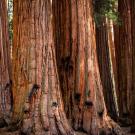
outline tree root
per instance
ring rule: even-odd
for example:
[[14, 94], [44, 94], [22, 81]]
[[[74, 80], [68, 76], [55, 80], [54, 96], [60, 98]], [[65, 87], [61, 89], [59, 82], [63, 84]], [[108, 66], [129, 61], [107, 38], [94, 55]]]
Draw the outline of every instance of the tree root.
[[[53, 105], [48, 108], [49, 107], [47, 107], [40, 109], [40, 107], [44, 104], [38, 99], [41, 99], [46, 96], [41, 97], [43, 96], [41, 95], [40, 97], [36, 96], [35, 100], [34, 97], [32, 103], [28, 103], [28, 101], [25, 105], [24, 120], [23, 118], [22, 124], [20, 132], [23, 135], [32, 135], [30, 134], [39, 135], [74, 135], [74, 133], [70, 126], [69, 127], [68, 122], [64, 113], [60, 105], [56, 105], [56, 106]], [[46, 111], [42, 109], [47, 109], [46, 113], [44, 112]]]
[[104, 135], [125, 135], [125, 134], [122, 130], [120, 126], [111, 119], [111, 118], [107, 116], [104, 121], [104, 125], [100, 130], [100, 134], [102, 135], [106, 134]]

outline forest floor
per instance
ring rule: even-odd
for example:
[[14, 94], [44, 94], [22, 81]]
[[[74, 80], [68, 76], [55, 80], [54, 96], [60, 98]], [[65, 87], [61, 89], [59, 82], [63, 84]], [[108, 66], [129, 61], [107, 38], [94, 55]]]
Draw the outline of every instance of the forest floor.
[[135, 133], [130, 133], [130, 128], [122, 128], [125, 134], [128, 135], [135, 135]]
[[[19, 135], [19, 132], [18, 131], [14, 132], [9, 132], [4, 128], [0, 128], [0, 135]], [[76, 132], [76, 135], [87, 135], [87, 134], [80, 132]]]
[[[19, 132], [18, 131], [14, 132], [9, 132], [5, 129], [7, 128], [0, 128], [0, 135], [19, 135]], [[133, 134], [129, 133], [130, 129], [131, 128], [122, 128], [125, 134], [126, 135], [135, 135], [135, 134]], [[76, 132], [76, 135], [87, 135], [87, 134], [79, 132]]]
[[[18, 131], [14, 132], [9, 132], [4, 128], [0, 128], [0, 135], [19, 135], [19, 132]], [[76, 132], [76, 135], [87, 135], [87, 134], [79, 132]]]

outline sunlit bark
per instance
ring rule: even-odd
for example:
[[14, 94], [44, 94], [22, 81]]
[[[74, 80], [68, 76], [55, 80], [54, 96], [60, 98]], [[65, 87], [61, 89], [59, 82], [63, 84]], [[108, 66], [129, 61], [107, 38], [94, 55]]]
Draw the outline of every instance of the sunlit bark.
[[111, 69], [111, 74], [113, 86], [113, 93], [115, 100], [114, 98], [116, 109], [117, 117], [119, 116], [119, 112], [118, 101], [118, 97], [117, 93], [118, 87], [117, 73], [116, 58], [116, 50], [115, 46], [114, 33], [114, 24], [113, 20], [107, 20], [107, 24], [108, 38], [108, 44], [109, 48], [110, 62], [111, 67], [110, 71]]
[[53, 21], [52, 10], [52, 5], [51, 0], [24, 0], [22, 1], [18, 0], [14, 0], [14, 37], [13, 42], [14, 40], [13, 47], [13, 97], [14, 105], [13, 112], [12, 125], [22, 122], [21, 132], [25, 134], [31, 134], [32, 132], [36, 135], [46, 134], [49, 135], [53, 134], [58, 135], [72, 135], [73, 132], [69, 125], [64, 112], [62, 99], [60, 91], [59, 82], [55, 57], [55, 45], [53, 37], [53, 32], [52, 25]]

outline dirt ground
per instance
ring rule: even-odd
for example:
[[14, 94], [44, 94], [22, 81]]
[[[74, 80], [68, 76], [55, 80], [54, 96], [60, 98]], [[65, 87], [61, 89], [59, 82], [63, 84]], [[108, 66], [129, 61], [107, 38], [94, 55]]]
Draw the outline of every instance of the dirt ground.
[[[5, 128], [1, 128], [0, 131], [0, 135], [19, 135], [19, 132], [18, 131], [14, 132], [8, 132]], [[87, 135], [87, 134], [79, 132], [76, 132], [76, 135]]]
[[[4, 129], [0, 129], [0, 135], [19, 135], [19, 132], [18, 131], [14, 132], [7, 132], [6, 129], [2, 128]], [[79, 132], [76, 132], [76, 135], [87, 135], [87, 134]]]
[[[0, 135], [19, 135], [19, 132], [18, 131], [14, 132], [8, 132], [5, 128], [1, 128], [0, 131]], [[123, 130], [125, 134], [126, 135], [135, 135], [135, 134], [128, 133], [130, 132], [130, 128], [123, 128]], [[76, 132], [76, 135], [87, 135], [87, 134], [79, 132]]]
[[8, 132], [6, 128], [0, 128], [0, 135], [19, 135], [19, 132], [18, 131], [14, 132]]

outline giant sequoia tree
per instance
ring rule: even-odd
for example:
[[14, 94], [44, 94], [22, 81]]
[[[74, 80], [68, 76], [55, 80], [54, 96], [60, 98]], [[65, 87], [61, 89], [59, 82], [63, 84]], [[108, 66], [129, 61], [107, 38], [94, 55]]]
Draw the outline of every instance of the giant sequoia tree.
[[130, 106], [130, 102], [131, 104], [130, 98], [132, 87], [132, 50], [131, 30], [131, 24], [130, 5], [130, 1], [128, 0], [119, 0], [118, 6], [118, 10], [120, 15], [121, 23], [116, 29], [115, 34], [116, 56], [117, 64], [118, 82], [118, 100], [120, 115], [121, 118], [125, 118], [129, 116]]
[[102, 82], [104, 95], [108, 112], [110, 116], [116, 120], [118, 116], [118, 111], [116, 93], [116, 86], [115, 81], [114, 83], [116, 77], [115, 76], [115, 57], [113, 53], [115, 52], [114, 47], [114, 43], [112, 38], [113, 30], [111, 27], [112, 20], [111, 20], [104, 15], [102, 15], [103, 9], [105, 10], [107, 10], [102, 7], [105, 6], [101, 0], [101, 2], [97, 1], [95, 3], [95, 16], [98, 18], [100, 18], [96, 24], [96, 39], [98, 59], [100, 75], [101, 75], [101, 80]]
[[131, 131], [135, 132], [135, 82], [134, 84], [135, 76], [135, 24], [134, 26], [135, 20], [135, 9], [134, 11], [135, 7], [135, 1], [133, 0], [131, 0], [131, 18], [132, 32], [132, 60], [133, 64], [132, 62], [133, 67], [132, 65], [133, 71], [133, 76], [132, 74], [133, 79], [132, 77], [133, 81], [131, 94], [130, 98], [131, 96], [131, 102], [132, 100], [131, 105], [131, 111], [132, 125]]
[[21, 132], [28, 134], [32, 132], [36, 135], [46, 134], [65, 135], [69, 135], [74, 134], [69, 126], [63, 109], [63, 105], [61, 97], [59, 82], [56, 64], [55, 55], [55, 44], [53, 39], [52, 18], [52, 11], [51, 4], [52, 6], [51, 0], [24, 0], [22, 1], [18, 0], [14, 0], [14, 35], [13, 42], [14, 40], [13, 47], [13, 72], [12, 76], [13, 82], [13, 104], [14, 102], [13, 110], [13, 114], [12, 123], [15, 123], [17, 126], [17, 123], [22, 122], [22, 127]]
[[11, 95], [11, 90], [10, 73], [11, 73], [10, 66], [10, 49], [8, 35], [7, 18], [7, 5], [6, 0], [1, 0], [0, 3], [0, 127], [1, 127], [5, 126], [5, 122], [8, 122], [8, 118], [11, 110], [11, 99], [10, 101]]
[[[59, 1], [55, 0], [53, 5], [54, 13], [54, 29], [56, 34], [55, 37], [55, 41], [57, 45], [56, 47], [57, 61], [60, 74], [61, 85], [63, 92], [65, 104], [65, 108], [68, 113], [69, 118], [73, 119], [72, 123], [75, 130], [82, 129], [89, 134], [95, 135], [100, 134], [107, 134], [111, 133], [120, 134], [118, 126], [108, 117], [104, 100], [102, 84], [101, 84], [98, 64], [97, 59], [96, 45], [95, 36], [94, 22], [93, 17], [93, 8], [91, 0], [63, 0]], [[73, 106], [73, 110], [71, 110], [71, 106]]]
[[[111, 3], [115, 3], [115, 0], [36, 0], [14, 0], [14, 12], [13, 27], [14, 31], [12, 52], [10, 52], [9, 40], [7, 31], [7, 17], [6, 0], [1, 0], [0, 3], [0, 127], [9, 126], [8, 130], [16, 130], [20, 129], [22, 135], [29, 135], [33, 134], [38, 135], [72, 135], [76, 133], [72, 130], [78, 131], [80, 130], [91, 135], [121, 135], [123, 134], [120, 128], [109, 116], [110, 115], [115, 119], [117, 119], [118, 113], [116, 95], [115, 91], [117, 90], [118, 101], [120, 113], [120, 117], [126, 117], [131, 110], [131, 117], [133, 120], [132, 131], [134, 131], [135, 124], [134, 117], [135, 113], [134, 109], [135, 97], [134, 82], [134, 59], [135, 51], [133, 46], [134, 44], [134, 35], [135, 31], [133, 26], [135, 16], [134, 12], [135, 2], [126, 0], [123, 2], [119, 0], [119, 8], [122, 24], [115, 29], [118, 35], [115, 39], [116, 46], [113, 40], [112, 24], [108, 21], [104, 15], [100, 18], [101, 24], [99, 27], [95, 27], [94, 10], [100, 14], [100, 9], [107, 11], [106, 15], [109, 15], [110, 11], [113, 11], [113, 7]], [[12, 58], [12, 73], [11, 71], [11, 67], [10, 58]], [[95, 8], [93, 11], [93, 6], [95, 3]], [[118, 69], [116, 74], [116, 64]], [[118, 72], [118, 78], [115, 77]], [[100, 2], [103, 4], [101, 8]], [[129, 97], [131, 94], [131, 100]]]

